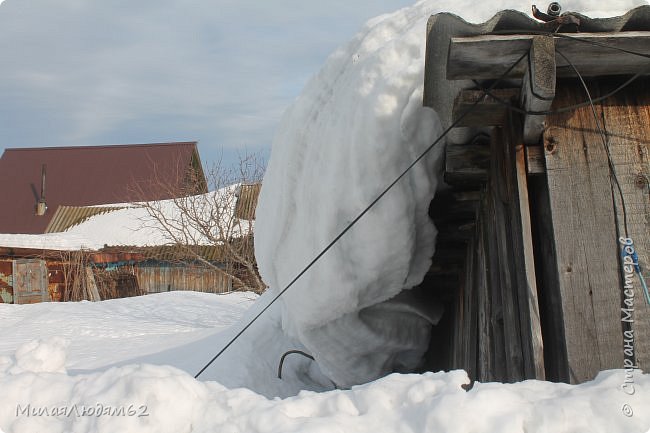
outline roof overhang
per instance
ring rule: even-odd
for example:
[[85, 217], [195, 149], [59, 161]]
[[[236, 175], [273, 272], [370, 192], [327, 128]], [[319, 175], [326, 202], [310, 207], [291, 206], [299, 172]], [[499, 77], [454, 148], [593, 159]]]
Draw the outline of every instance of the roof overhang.
[[[472, 24], [453, 14], [443, 13], [431, 16], [428, 23], [425, 66], [424, 105], [433, 108], [438, 114], [444, 128], [451, 126], [454, 116], [454, 102], [463, 89], [476, 88], [472, 79], [484, 80], [501, 78], [505, 72], [517, 59], [530, 50], [535, 38], [549, 32], [548, 25], [517, 11], [507, 10], [499, 13], [483, 24]], [[619, 17], [593, 19], [579, 14], [571, 14], [580, 20], [580, 33], [575, 33], [575, 25], [570, 36], [599, 41], [650, 54], [650, 6], [640, 6]], [[561, 35], [552, 36], [556, 44], [577, 60], [573, 64], [587, 75], [605, 75], [632, 74], [640, 72], [650, 73], [650, 66], [646, 60], [619, 52], [605, 58], [600, 54], [586, 55], [585, 47], [589, 45]], [[503, 87], [522, 88], [523, 76], [530, 66], [523, 62], [504, 77]], [[447, 137], [449, 143], [466, 143], [475, 133], [477, 129], [466, 126], [453, 129]], [[555, 61], [557, 76], [570, 76], [574, 72], [561, 57]], [[465, 97], [472, 97], [466, 93]]]

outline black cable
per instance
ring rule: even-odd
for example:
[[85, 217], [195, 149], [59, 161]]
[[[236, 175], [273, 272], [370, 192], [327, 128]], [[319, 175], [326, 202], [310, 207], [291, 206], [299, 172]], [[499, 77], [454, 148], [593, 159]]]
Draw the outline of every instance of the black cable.
[[526, 115], [550, 115], [573, 111], [579, 108], [589, 106], [592, 102], [595, 103], [605, 100], [613, 96], [623, 90], [640, 77], [646, 74], [650, 74], [650, 66], [646, 72], [636, 74], [612, 91], [606, 94], [596, 98], [592, 101], [587, 101], [569, 106], [551, 110], [539, 111], [533, 111], [525, 110], [506, 101], [493, 94], [491, 91], [485, 88], [476, 80], [472, 80], [478, 88], [500, 104], [506, 106], [509, 110]]
[[622, 207], [625, 235], [626, 239], [628, 236], [628, 230], [627, 211], [624, 194], [618, 178], [609, 147], [607, 136], [600, 124], [594, 103], [587, 85], [582, 76], [573, 63], [560, 51], [556, 49], [556, 52], [567, 62], [577, 75], [582, 85], [589, 100], [591, 108], [597, 128], [602, 140], [604, 149], [607, 155], [608, 165], [610, 176], [610, 183], [612, 183], [612, 197], [614, 204], [614, 211], [615, 219], [618, 220], [618, 216], [616, 204], [614, 198], [613, 188], [616, 186], [620, 197]]
[[[196, 379], [226, 350], [276, 301], [336, 243], [386, 194], [438, 143], [467, 115], [487, 96], [489, 95], [499, 102], [503, 102], [515, 111], [522, 112], [526, 114], [551, 114], [574, 110], [588, 104], [586, 102], [572, 107], [565, 107], [548, 112], [527, 112], [511, 105], [489, 94], [529, 53], [525, 52], [498, 80], [486, 89], [482, 89], [483, 95], [479, 98], [461, 115], [411, 164], [374, 200], [326, 247], [282, 290], [241, 330], [195, 375]], [[491, 34], [536, 34], [566, 38], [646, 58], [650, 58], [650, 55], [620, 48], [598, 42], [575, 37], [561, 33], [527, 30], [523, 31], [512, 30], [495, 32]], [[625, 220], [624, 224], [627, 237], [627, 214], [623, 195], [611, 159], [606, 137], [597, 120], [597, 125], [603, 138], [610, 166], [610, 173], [617, 185], [621, 196]], [[613, 92], [595, 100], [600, 101], [609, 97], [626, 87], [643, 74], [638, 73]], [[578, 75], [586, 90], [592, 107], [595, 113], [594, 103], [581, 76], [573, 64], [563, 55], [558, 51], [565, 59]]]
[[[291, 287], [325, 254], [371, 209], [418, 163], [465, 117], [476, 108], [476, 107], [488, 94], [484, 94], [481, 98], [479, 98], [462, 114], [430, 145], [392, 182], [355, 218], [292, 280], [287, 286], [283, 289], [243, 328], [193, 377], [197, 378], [222, 354], [276, 301]], [[528, 52], [526, 52], [497, 80], [487, 90], [493, 90], [522, 60], [528, 56]]]
[[[636, 74], [612, 91], [593, 100], [573, 105], [552, 110], [538, 111], [530, 111], [522, 109], [498, 97], [479, 83], [477, 80], [472, 80], [477, 87], [497, 102], [505, 106], [510, 110], [525, 115], [548, 115], [568, 112], [608, 99], [621, 91], [627, 87], [640, 77], [650, 73], [650, 67], [646, 70]], [[597, 46], [630, 54], [650, 59], [650, 55], [630, 50], [624, 49], [607, 44], [571, 36], [567, 34], [543, 31], [525, 30], [508, 30], [506, 31], [498, 31], [491, 33], [496, 35], [521, 34], [533, 34], [557, 37], [566, 38]], [[574, 65], [568, 64], [578, 73]]]
[[284, 361], [286, 357], [287, 356], [291, 354], [299, 354], [309, 359], [314, 360], [314, 357], [301, 350], [293, 349], [295, 350], [290, 350], [284, 353], [281, 357], [278, 368], [278, 373], [277, 375], [278, 379], [282, 379], [282, 370]]

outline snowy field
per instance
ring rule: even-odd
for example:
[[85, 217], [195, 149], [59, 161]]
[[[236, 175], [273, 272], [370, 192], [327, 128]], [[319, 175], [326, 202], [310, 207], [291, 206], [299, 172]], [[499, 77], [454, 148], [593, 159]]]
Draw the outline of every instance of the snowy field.
[[[194, 374], [312, 260], [360, 211], [441, 133], [436, 113], [422, 105], [426, 21], [431, 14], [449, 10], [477, 23], [488, 19], [500, 9], [513, 8], [529, 14], [530, 2], [503, 0], [491, 2], [424, 0], [413, 6], [369, 21], [352, 41], [335, 52], [286, 113], [276, 135], [257, 210], [256, 254], [262, 278], [271, 288], [254, 302], [248, 293], [220, 296], [183, 292], [95, 303], [46, 304], [27, 306], [0, 305], [0, 429], [10, 433], [285, 432], [606, 433], [646, 433], [650, 428], [650, 376], [636, 370], [602, 372], [594, 381], [577, 386], [531, 381], [514, 384], [475, 384], [469, 391], [467, 373], [385, 374], [414, 369], [428, 345], [430, 323], [436, 323], [442, 313], [434, 307], [425, 310], [412, 292], [429, 267], [436, 234], [426, 209], [436, 190], [440, 148], [428, 155], [352, 230], [195, 381]], [[579, 0], [563, 2], [564, 10], [576, 10], [592, 16], [614, 16], [646, 1], [626, 0], [598, 3]], [[315, 356], [315, 361], [296, 355], [287, 358], [281, 380], [276, 377], [281, 354], [297, 348]]]
[[[227, 388], [218, 382], [194, 380], [194, 373], [224, 342], [231, 333], [226, 327], [240, 319], [256, 297], [251, 294], [212, 295], [187, 292], [174, 292], [135, 298], [88, 303], [46, 304], [23, 306], [0, 304], [1, 355], [0, 360], [0, 430], [13, 433], [88, 432], [159, 433], [198, 432], [358, 432], [533, 433], [611, 433], [616, 432], [645, 433], [650, 427], [650, 376], [634, 372], [634, 395], [625, 394], [620, 386], [626, 381], [623, 370], [603, 372], [595, 381], [578, 386], [531, 381], [511, 385], [476, 384], [469, 392], [462, 388], [469, 382], [463, 371], [417, 375], [391, 375], [366, 385], [320, 393], [304, 391], [293, 397], [270, 399], [245, 388]], [[269, 386], [276, 381], [274, 368], [269, 368], [264, 376], [256, 376], [257, 387]], [[222, 362], [213, 375], [225, 378], [240, 366]], [[250, 336], [244, 344], [233, 347], [231, 353], [248, 356]], [[257, 352], [257, 362], [274, 357], [262, 350]], [[147, 357], [148, 365], [133, 360], [139, 357]], [[622, 413], [629, 407], [633, 414], [629, 418]], [[255, 371], [254, 366], [247, 364], [242, 370]], [[258, 336], [265, 331], [258, 328], [252, 332]]]
[[[121, 363], [128, 362], [153, 353], [157, 353], [217, 334], [239, 320], [257, 297], [251, 293], [235, 293], [224, 295], [190, 292], [171, 292], [99, 302], [47, 303], [28, 305], [18, 305], [0, 304], [0, 356], [12, 355], [19, 346], [31, 340], [39, 339], [50, 342], [55, 336], [68, 342], [65, 348], [67, 362], [65, 366], [68, 371], [102, 369]], [[172, 358], [166, 361], [175, 365]]]

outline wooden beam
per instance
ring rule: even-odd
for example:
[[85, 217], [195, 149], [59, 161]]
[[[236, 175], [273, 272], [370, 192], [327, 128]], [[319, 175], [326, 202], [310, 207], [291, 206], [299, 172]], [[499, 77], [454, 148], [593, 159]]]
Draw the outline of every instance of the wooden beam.
[[457, 125], [459, 127], [474, 127], [497, 126], [503, 126], [507, 116], [508, 108], [505, 104], [512, 103], [519, 100], [520, 89], [516, 88], [505, 88], [503, 89], [495, 89], [490, 92], [493, 96], [497, 97], [500, 101], [490, 96], [484, 96], [484, 92], [480, 90], [462, 90], [455, 99], [452, 116], [452, 121], [454, 122], [464, 115]]
[[535, 175], [542, 174], [546, 172], [545, 163], [544, 151], [542, 146], [525, 146], [526, 158], [527, 173], [530, 175]]
[[[540, 112], [549, 110], [555, 95], [556, 74], [555, 53], [555, 47], [553, 38], [548, 36], [533, 36], [527, 64], [527, 68], [522, 81], [522, 86], [520, 106], [528, 112]], [[538, 115], [526, 114], [524, 118], [523, 133], [523, 140], [525, 144], [539, 144], [544, 127], [545, 115]]]
[[[555, 270], [558, 276], [570, 382], [578, 383], [593, 379], [600, 370], [623, 367], [623, 343], [620, 304], [620, 276], [617, 237], [607, 156], [596, 128], [590, 106], [576, 110], [570, 117], [558, 114], [549, 116], [549, 127], [544, 134], [546, 166], [556, 259]], [[578, 83], [558, 88], [556, 103], [561, 106], [574, 104], [584, 98], [584, 92]]]
[[[597, 44], [612, 46], [618, 49], [634, 51], [650, 55], [650, 32], [583, 33], [572, 35], [580, 40], [557, 36], [554, 37], [557, 49], [570, 59], [583, 76], [626, 75], [637, 73], [650, 73], [647, 58], [607, 48]], [[511, 35], [507, 36], [491, 35], [470, 37], [457, 37], [451, 39], [447, 67], [447, 80], [476, 79], [496, 79], [502, 76], [531, 46], [534, 35]], [[575, 77], [574, 71], [561, 56], [557, 56], [558, 77]], [[508, 76], [520, 78], [524, 75], [526, 66], [523, 60]]]
[[516, 176], [518, 199], [518, 208], [521, 225], [521, 242], [524, 272], [519, 274], [526, 280], [520, 286], [520, 296], [524, 299], [520, 302], [527, 310], [527, 315], [528, 329], [522, 329], [522, 333], [530, 335], [531, 360], [535, 378], [539, 380], [545, 380], [545, 369], [543, 344], [535, 264], [533, 249], [532, 230], [527, 182], [526, 161], [523, 145], [519, 144], [515, 146], [516, 156]]
[[94, 276], [92, 268], [89, 266], [85, 266], [85, 273], [86, 295], [88, 296], [88, 300], [95, 302], [101, 301], [101, 297], [100, 297], [98, 289]]
[[458, 188], [474, 189], [480, 186], [486, 182], [488, 175], [487, 171], [490, 163], [490, 148], [485, 145], [462, 145], [450, 143], [446, 146], [444, 179], [446, 183]]
[[455, 242], [469, 241], [474, 237], [475, 231], [475, 220], [470, 222], [462, 223], [455, 223], [437, 224], [438, 233], [437, 237], [442, 241]]
[[429, 215], [436, 225], [454, 222], [460, 222], [465, 223], [476, 219], [479, 202], [481, 196], [479, 191], [456, 191], [448, 190], [437, 193], [429, 208]]
[[466, 252], [466, 244], [457, 242], [449, 242], [438, 239], [436, 241], [435, 253], [432, 262], [432, 266], [447, 266], [451, 265], [464, 264]]
[[[649, 88], [650, 80], [646, 79], [633, 85], [623, 93], [617, 95], [607, 104], [602, 105], [604, 124], [608, 137], [609, 150], [626, 203], [628, 233], [634, 243], [646, 281], [650, 282], [650, 92]], [[645, 302], [640, 281], [635, 273], [632, 278], [634, 310], [631, 323], [626, 322], [634, 334], [634, 353], [638, 367], [644, 371], [650, 371], [650, 306]], [[625, 232], [623, 221], [623, 209], [617, 194], [618, 233], [623, 236]], [[615, 87], [616, 83], [602, 83], [600, 92], [605, 93]]]

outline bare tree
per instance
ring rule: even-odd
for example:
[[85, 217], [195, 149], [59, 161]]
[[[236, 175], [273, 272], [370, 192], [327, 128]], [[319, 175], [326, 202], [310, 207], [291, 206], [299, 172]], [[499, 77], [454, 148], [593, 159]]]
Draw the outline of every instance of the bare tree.
[[57, 254], [62, 266], [64, 285], [64, 291], [62, 297], [62, 301], [100, 300], [96, 287], [90, 262], [90, 255], [88, 251], [82, 249], [74, 251], [61, 251]]
[[[260, 154], [245, 154], [240, 156], [239, 164], [234, 167], [227, 167], [220, 160], [211, 166], [204, 177], [195, 170], [188, 170], [184, 190], [178, 192], [178, 187], [167, 185], [162, 177], [152, 180], [160, 187], [165, 188], [172, 199], [157, 201], [143, 201], [136, 204], [145, 210], [146, 217], [141, 218], [141, 227], [156, 230], [163, 235], [168, 247], [157, 251], [164, 251], [165, 260], [193, 261], [227, 274], [232, 278], [234, 288], [238, 290], [250, 290], [261, 294], [266, 287], [259, 275], [255, 259], [253, 241], [255, 208], [265, 166], [264, 161]], [[197, 194], [197, 191], [205, 191], [206, 183], [209, 192]]]

